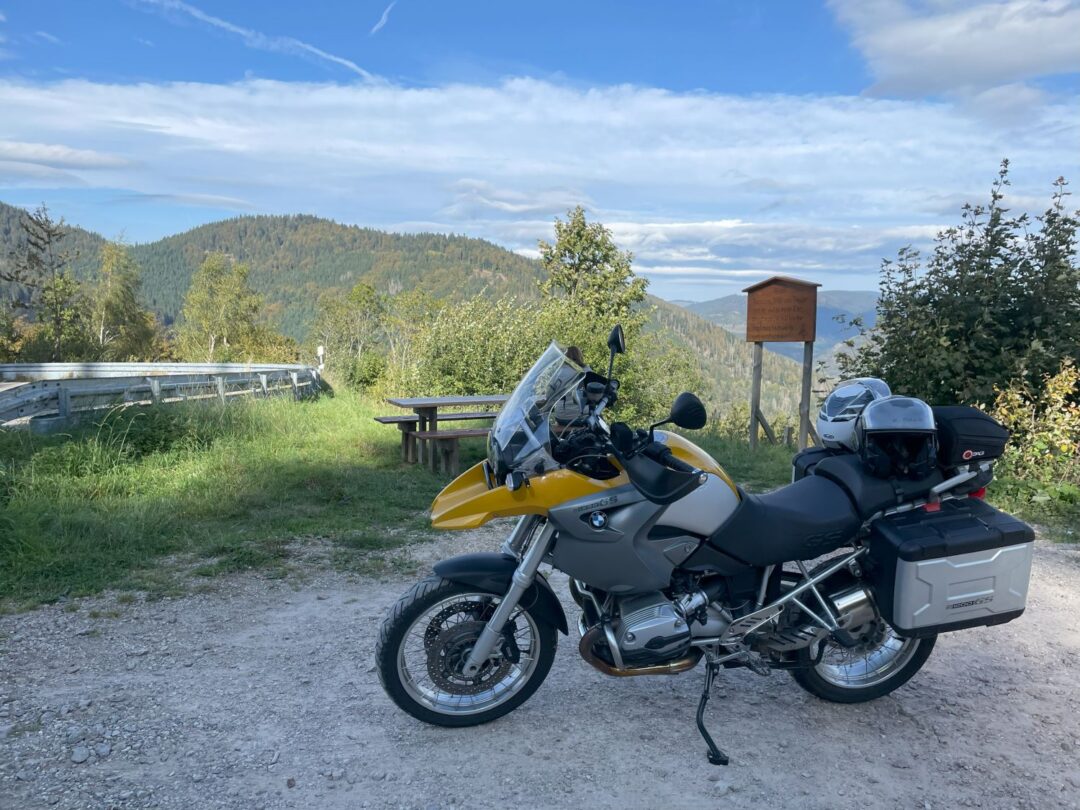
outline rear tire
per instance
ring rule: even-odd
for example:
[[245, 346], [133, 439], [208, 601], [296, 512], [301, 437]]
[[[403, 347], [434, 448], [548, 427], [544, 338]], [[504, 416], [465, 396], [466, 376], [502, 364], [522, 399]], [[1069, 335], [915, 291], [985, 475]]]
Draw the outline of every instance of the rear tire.
[[[517, 609], [506, 626], [520, 628], [517, 635], [525, 635], [526, 649], [516, 649], [520, 659], [512, 664], [499, 652], [484, 666], [491, 679], [473, 685], [454, 671], [453, 661], [461, 663], [484, 620], [503, 595], [480, 592], [475, 588], [432, 576], [418, 582], [396, 602], [382, 626], [376, 649], [376, 664], [380, 681], [388, 696], [403, 710], [426, 723], [454, 728], [485, 724], [510, 712], [526, 701], [541, 686], [553, 663], [557, 642], [557, 630], [527, 609]], [[457, 624], [448, 620], [463, 617]], [[432, 686], [423, 686], [426, 679]]]
[[[890, 693], [905, 683], [921, 669], [935, 646], [937, 635], [914, 639], [899, 638], [887, 627], [883, 643], [863, 654], [853, 654], [829, 639], [819, 642], [827, 646], [822, 661], [815, 666], [813, 662], [818, 650], [817, 643], [800, 651], [799, 658], [803, 668], [791, 670], [792, 677], [803, 689], [822, 699], [839, 703], [859, 703], [874, 700]], [[846, 652], [849, 662], [843, 662]], [[883, 653], [892, 648], [891, 655]]]

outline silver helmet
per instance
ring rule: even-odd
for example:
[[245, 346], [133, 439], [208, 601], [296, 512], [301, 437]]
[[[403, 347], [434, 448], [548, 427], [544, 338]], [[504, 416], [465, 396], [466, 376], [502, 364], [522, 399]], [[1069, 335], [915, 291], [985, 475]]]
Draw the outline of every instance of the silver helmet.
[[896, 477], [921, 478], [928, 476], [937, 465], [937, 432], [935, 418], [931, 407], [920, 399], [903, 396], [890, 396], [868, 404], [857, 419], [855, 430], [855, 448], [868, 472], [882, 478]]
[[891, 390], [885, 382], [877, 378], [866, 377], [847, 380], [839, 383], [827, 397], [817, 417], [816, 429], [818, 436], [825, 447], [853, 451], [855, 447], [855, 421], [869, 403], [891, 395]]

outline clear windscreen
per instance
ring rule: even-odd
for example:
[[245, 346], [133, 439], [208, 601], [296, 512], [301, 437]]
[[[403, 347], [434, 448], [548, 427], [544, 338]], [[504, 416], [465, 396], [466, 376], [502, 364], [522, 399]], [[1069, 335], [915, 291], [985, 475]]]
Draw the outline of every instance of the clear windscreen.
[[581, 409], [579, 387], [585, 376], [585, 370], [567, 356], [563, 347], [553, 341], [516, 387], [494, 423], [489, 440], [489, 462], [499, 480], [510, 472], [519, 470], [533, 476], [542, 474], [559, 466], [551, 456], [551, 413], [557, 409], [562, 413]]

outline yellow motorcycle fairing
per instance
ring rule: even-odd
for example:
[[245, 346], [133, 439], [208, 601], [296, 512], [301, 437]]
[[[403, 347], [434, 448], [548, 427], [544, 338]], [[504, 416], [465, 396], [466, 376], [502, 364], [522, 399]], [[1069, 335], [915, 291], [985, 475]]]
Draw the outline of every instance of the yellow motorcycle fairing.
[[[467, 470], [441, 491], [432, 504], [432, 523], [435, 528], [456, 530], [476, 528], [495, 518], [528, 515], [546, 515], [550, 508], [574, 499], [602, 493], [631, 483], [625, 472], [609, 480], [596, 480], [567, 469], [558, 469], [528, 480], [528, 484], [513, 491], [504, 486], [488, 487], [481, 462]], [[703, 471], [718, 476], [737, 493], [737, 489], [728, 475], [711, 456], [683, 437], [665, 431], [656, 433], [656, 439], [671, 448], [673, 455]]]
[[528, 483], [513, 491], [504, 486], [496, 486], [489, 489], [480, 463], [464, 472], [439, 493], [432, 505], [432, 523], [435, 528], [462, 529], [476, 528], [495, 518], [528, 515], [546, 515], [550, 508], [576, 498], [604, 492], [630, 483], [625, 473], [608, 480], [596, 480], [566, 469], [555, 470], [538, 477], [528, 479]]
[[665, 431], [657, 431], [655, 435], [656, 440], [664, 444], [671, 449], [672, 455], [702, 471], [716, 475], [722, 480], [738, 495], [738, 491], [734, 482], [727, 473], [714, 458], [695, 444], [682, 436]]

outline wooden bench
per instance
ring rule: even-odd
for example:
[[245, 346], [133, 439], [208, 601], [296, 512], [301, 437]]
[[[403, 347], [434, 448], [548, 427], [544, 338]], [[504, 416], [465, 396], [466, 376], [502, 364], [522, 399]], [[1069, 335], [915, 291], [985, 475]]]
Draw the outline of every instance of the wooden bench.
[[411, 415], [385, 416], [375, 417], [375, 421], [382, 424], [393, 424], [397, 426], [401, 434], [401, 456], [403, 462], [414, 462], [416, 458], [416, 443], [412, 437], [417, 427], [419, 419], [415, 413]]
[[[399, 415], [374, 417], [375, 421], [381, 424], [391, 424], [396, 425], [401, 433], [401, 453], [402, 461], [410, 463], [416, 462], [419, 458], [418, 438], [426, 438], [417, 436], [417, 430], [419, 419], [415, 413], [410, 415]], [[439, 413], [436, 418], [437, 422], [483, 420], [493, 419], [498, 416], [498, 412], [463, 412], [459, 413]]]
[[444, 472], [449, 472], [456, 477], [460, 471], [459, 444], [460, 439], [469, 438], [486, 438], [491, 430], [487, 428], [468, 428], [440, 431], [416, 431], [411, 434], [414, 439], [424, 441], [430, 441], [434, 448], [434, 452], [428, 452], [431, 469], [435, 472], [439, 467]]

